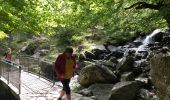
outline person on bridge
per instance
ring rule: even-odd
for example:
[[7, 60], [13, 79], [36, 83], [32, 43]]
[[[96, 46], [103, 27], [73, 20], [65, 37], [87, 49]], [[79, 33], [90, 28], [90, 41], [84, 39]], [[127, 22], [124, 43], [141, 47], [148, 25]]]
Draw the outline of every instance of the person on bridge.
[[11, 48], [8, 48], [4, 55], [6, 57], [4, 57], [6, 61], [10, 63], [12, 59], [12, 52]]
[[54, 69], [57, 76], [57, 79], [60, 80], [63, 86], [63, 88], [58, 99], [58, 100], [62, 100], [62, 98], [66, 92], [66, 94], [67, 100], [71, 100], [71, 91], [69, 86], [70, 80], [73, 76], [75, 71], [77, 68], [76, 60], [74, 55], [73, 54], [73, 48], [69, 47], [67, 47], [64, 52], [64, 53], [59, 55], [56, 60], [55, 63], [55, 67]]

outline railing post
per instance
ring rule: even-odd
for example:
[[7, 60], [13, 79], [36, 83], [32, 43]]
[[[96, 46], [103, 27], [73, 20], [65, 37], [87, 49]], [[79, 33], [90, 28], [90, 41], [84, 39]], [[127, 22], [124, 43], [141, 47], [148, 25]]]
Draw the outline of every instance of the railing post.
[[2, 66], [1, 57], [0, 59], [0, 79], [2, 75]]
[[21, 94], [21, 66], [19, 66], [19, 94]]
[[54, 62], [52, 62], [52, 75], [53, 87], [55, 84], [55, 78], [54, 80], [55, 76], [54, 71], [55, 67]]
[[10, 68], [11, 67], [7, 66], [7, 84], [9, 84], [9, 76], [10, 72], [9, 74]]
[[40, 69], [41, 69], [40, 64], [40, 58], [38, 56], [38, 67], [40, 68], [38, 73], [40, 79]]

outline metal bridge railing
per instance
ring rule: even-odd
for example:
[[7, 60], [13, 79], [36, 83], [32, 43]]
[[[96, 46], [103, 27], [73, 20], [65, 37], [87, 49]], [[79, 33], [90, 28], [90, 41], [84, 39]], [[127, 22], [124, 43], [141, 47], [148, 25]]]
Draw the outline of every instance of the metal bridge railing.
[[5, 84], [9, 84], [7, 85], [11, 84], [16, 88], [18, 89], [18, 94], [22, 93], [21, 92], [21, 79], [20, 81], [21, 77], [21, 66], [18, 65], [12, 62], [6, 61], [5, 59], [1, 59], [0, 62], [0, 77], [6, 80], [7, 83]]
[[52, 84], [55, 84], [55, 80], [54, 73], [52, 69], [53, 63], [52, 61], [48, 61], [37, 57], [33, 57], [25, 55], [20, 55], [18, 56], [19, 62], [19, 64], [22, 65], [22, 70], [33, 73], [34, 74], [36, 74], [40, 77], [42, 77], [52, 82], [54, 83]]

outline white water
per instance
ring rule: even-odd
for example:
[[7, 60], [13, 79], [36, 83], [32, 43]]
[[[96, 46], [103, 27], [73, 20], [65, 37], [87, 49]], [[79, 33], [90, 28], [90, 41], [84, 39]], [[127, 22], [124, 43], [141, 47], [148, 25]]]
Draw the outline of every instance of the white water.
[[143, 51], [145, 49], [147, 45], [153, 42], [154, 42], [152, 37], [159, 33], [160, 32], [162, 31], [159, 29], [155, 29], [157, 30], [154, 30], [151, 34], [146, 37], [142, 43], [142, 45], [137, 48], [136, 53], [139, 51]]

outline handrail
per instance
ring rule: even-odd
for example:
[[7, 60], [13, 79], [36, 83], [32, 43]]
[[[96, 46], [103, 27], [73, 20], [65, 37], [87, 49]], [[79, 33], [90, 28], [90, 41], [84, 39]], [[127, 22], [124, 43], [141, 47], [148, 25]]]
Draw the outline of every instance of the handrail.
[[[19, 58], [20, 66], [21, 64], [23, 68], [21, 68], [25, 71], [30, 72], [39, 76], [40, 77], [42, 77], [48, 80], [53, 82], [53, 86], [55, 84], [54, 73], [52, 69], [53, 64], [54, 62], [44, 59], [43, 59], [39, 57], [34, 57], [26, 55], [18, 55], [18, 60]], [[51, 68], [50, 72], [47, 74], [51, 74], [49, 76], [45, 76], [43, 75], [43, 71], [42, 71], [44, 64], [43, 66], [44, 63], [48, 64], [47, 63], [50, 65], [51, 64], [52, 65]], [[33, 69], [37, 69], [39, 71], [37, 72], [33, 71]], [[43, 64], [42, 63], [43, 61]], [[50, 79], [51, 78], [53, 79]]]
[[11, 84], [16, 88], [18, 89], [18, 94], [22, 93], [21, 92], [21, 79], [20, 81], [21, 77], [21, 66], [13, 62], [8, 61], [5, 59], [1, 58], [0, 63], [0, 74], [1, 80], [2, 78], [6, 80], [8, 85]]

